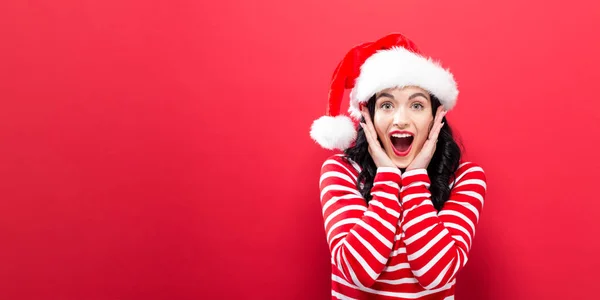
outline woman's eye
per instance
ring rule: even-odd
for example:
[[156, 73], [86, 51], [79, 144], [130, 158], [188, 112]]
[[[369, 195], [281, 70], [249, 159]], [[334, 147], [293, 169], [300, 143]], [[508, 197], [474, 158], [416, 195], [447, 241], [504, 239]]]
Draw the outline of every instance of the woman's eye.
[[391, 109], [392, 107], [391, 103], [383, 103], [380, 107], [383, 109]]
[[419, 110], [423, 109], [424, 107], [421, 103], [415, 102], [417, 103], [413, 103], [412, 106], [411, 104], [412, 108]]

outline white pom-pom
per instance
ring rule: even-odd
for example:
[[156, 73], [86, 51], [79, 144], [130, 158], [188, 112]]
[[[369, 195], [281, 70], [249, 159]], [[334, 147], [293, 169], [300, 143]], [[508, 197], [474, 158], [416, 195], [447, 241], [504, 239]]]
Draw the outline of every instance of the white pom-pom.
[[344, 115], [340, 115], [335, 117], [327, 116], [321, 117], [313, 122], [310, 133], [311, 138], [324, 148], [331, 150], [335, 149], [344, 150], [346, 149], [355, 141], [357, 134], [353, 121], [348, 117]]

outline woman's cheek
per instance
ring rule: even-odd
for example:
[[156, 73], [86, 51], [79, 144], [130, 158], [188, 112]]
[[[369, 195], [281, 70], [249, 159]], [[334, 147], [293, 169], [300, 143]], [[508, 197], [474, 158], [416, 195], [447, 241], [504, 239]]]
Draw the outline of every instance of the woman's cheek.
[[419, 136], [418, 140], [417, 141], [416, 150], [420, 151], [422, 148], [426, 140], [426, 136], [421, 136], [423, 135]]

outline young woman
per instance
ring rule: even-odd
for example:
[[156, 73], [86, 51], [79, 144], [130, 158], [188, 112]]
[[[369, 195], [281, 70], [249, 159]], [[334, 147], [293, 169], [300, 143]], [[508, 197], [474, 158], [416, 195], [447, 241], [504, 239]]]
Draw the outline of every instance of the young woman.
[[[337, 67], [330, 90], [328, 114], [315, 121], [311, 129], [311, 137], [325, 148], [345, 151], [328, 158], [322, 166], [320, 181], [321, 200], [326, 236], [331, 253], [332, 273], [332, 299], [453, 299], [457, 274], [466, 264], [482, 209], [486, 190], [486, 179], [483, 169], [475, 163], [461, 161], [461, 152], [444, 115], [455, 105], [458, 91], [452, 74], [421, 54], [412, 41], [399, 34], [392, 34], [372, 43], [366, 43], [352, 49]], [[349, 113], [360, 122], [358, 131], [350, 118], [339, 114], [343, 90], [351, 88]]]

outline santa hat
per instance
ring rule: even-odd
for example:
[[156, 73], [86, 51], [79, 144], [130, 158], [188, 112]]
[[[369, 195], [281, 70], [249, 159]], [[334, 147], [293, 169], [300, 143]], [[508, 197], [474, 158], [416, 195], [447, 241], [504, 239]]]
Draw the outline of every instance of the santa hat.
[[351, 49], [335, 69], [330, 86], [326, 115], [321, 117], [313, 122], [310, 133], [311, 138], [324, 148], [345, 150], [353, 143], [357, 135], [356, 126], [350, 117], [340, 114], [340, 108], [345, 89], [351, 89], [350, 96], [349, 115], [357, 121], [361, 119], [360, 104], [365, 103], [376, 93], [389, 88], [412, 86], [418, 86], [436, 97], [447, 110], [453, 109], [458, 95], [457, 85], [452, 74], [438, 63], [423, 55], [412, 41], [400, 34], [390, 34], [374, 42], [365, 43]]

